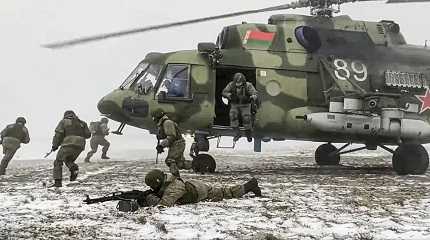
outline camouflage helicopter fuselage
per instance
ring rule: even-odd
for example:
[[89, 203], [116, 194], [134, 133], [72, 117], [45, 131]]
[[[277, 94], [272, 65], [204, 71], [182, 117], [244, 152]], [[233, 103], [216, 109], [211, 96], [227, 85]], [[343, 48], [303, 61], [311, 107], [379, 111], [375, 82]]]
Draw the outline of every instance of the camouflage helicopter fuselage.
[[[269, 20], [269, 24], [250, 24], [246, 23], [225, 27], [218, 38], [217, 49], [210, 51], [200, 51], [196, 50], [148, 54], [139, 66], [143, 69], [152, 65], [157, 66], [152, 76], [141, 81], [146, 70], [135, 70], [121, 87], [104, 97], [98, 104], [99, 111], [113, 120], [153, 132], [155, 125], [152, 121], [150, 113], [156, 109], [162, 109], [178, 122], [185, 132], [203, 134], [207, 136], [234, 135], [233, 131], [227, 127], [228, 107], [222, 101], [220, 92], [235, 72], [243, 72], [256, 87], [261, 102], [254, 124], [254, 139], [279, 140], [290, 139], [332, 142], [353, 142], [381, 144], [396, 144], [400, 141], [410, 141], [424, 143], [430, 141], [429, 115], [427, 111], [428, 78], [430, 73], [430, 50], [406, 44], [398, 25], [391, 21], [371, 22], [351, 20], [347, 15], [332, 18], [295, 15], [274, 15]], [[185, 89], [179, 94], [171, 96], [162, 93], [163, 81], [172, 78], [176, 74], [181, 74], [181, 89]], [[394, 112], [393, 116], [385, 117]]]

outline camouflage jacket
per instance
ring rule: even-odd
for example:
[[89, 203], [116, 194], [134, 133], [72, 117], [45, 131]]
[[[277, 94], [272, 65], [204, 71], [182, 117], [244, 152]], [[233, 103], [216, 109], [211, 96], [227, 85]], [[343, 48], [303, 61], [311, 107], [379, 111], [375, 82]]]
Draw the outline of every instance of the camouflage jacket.
[[174, 121], [170, 120], [167, 116], [163, 116], [159, 121], [157, 125], [158, 126], [158, 130], [159, 132], [157, 138], [159, 139], [163, 139], [167, 140], [162, 142], [165, 142], [163, 143], [164, 147], [167, 147], [172, 145], [175, 141], [182, 140], [183, 138], [180, 130], [178, 126]]
[[82, 148], [85, 148], [85, 140], [91, 137], [90, 131], [86, 123], [77, 118], [65, 118], [60, 121], [55, 130], [55, 134], [53, 138], [52, 144], [54, 147], [65, 146], [74, 146]]
[[237, 87], [234, 82], [230, 82], [224, 89], [221, 94], [226, 98], [228, 98], [232, 104], [249, 104], [251, 101], [251, 97], [254, 96], [254, 98], [257, 98], [258, 94], [257, 90], [254, 87], [251, 83], [247, 82], [245, 86], [243, 86]]
[[92, 122], [90, 125], [90, 129], [93, 136], [105, 136], [109, 135], [109, 129], [107, 124], [100, 121], [96, 122]]
[[185, 181], [180, 178], [174, 176], [170, 176], [160, 189], [156, 195], [160, 198], [158, 205], [163, 206], [169, 207], [175, 204], [184, 204], [195, 203], [206, 199], [208, 195], [209, 188], [206, 184], [201, 181], [195, 180], [189, 180]]
[[20, 124], [14, 123], [14, 124], [7, 125], [5, 129], [1, 131], [0, 135], [2, 139], [10, 138], [14, 138], [18, 140], [20, 142], [26, 144], [30, 142], [30, 138], [29, 136], [28, 129], [24, 126]]

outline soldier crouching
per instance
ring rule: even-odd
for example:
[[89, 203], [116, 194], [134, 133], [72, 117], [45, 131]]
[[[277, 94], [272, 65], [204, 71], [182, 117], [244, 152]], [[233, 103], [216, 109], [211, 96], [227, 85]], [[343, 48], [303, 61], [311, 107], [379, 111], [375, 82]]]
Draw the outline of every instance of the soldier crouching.
[[90, 125], [90, 129], [92, 136], [90, 141], [90, 145], [91, 149], [87, 154], [86, 158], [83, 160], [86, 162], [90, 162], [90, 158], [97, 152], [99, 144], [103, 147], [102, 150], [102, 154], [101, 158], [104, 159], [110, 159], [107, 155], [110, 145], [109, 141], [106, 140], [105, 136], [109, 135], [108, 120], [108, 119], [104, 117], [100, 121], [96, 122], [92, 122]]

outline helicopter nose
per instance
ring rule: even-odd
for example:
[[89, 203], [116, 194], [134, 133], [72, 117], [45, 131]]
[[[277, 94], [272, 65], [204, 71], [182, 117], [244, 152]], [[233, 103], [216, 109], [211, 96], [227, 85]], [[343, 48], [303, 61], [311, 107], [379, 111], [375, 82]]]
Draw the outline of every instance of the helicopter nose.
[[128, 118], [124, 113], [123, 110], [119, 104], [119, 103], [108, 97], [110, 96], [105, 96], [98, 102], [97, 107], [99, 111], [99, 112], [116, 121], [123, 122], [127, 122]]

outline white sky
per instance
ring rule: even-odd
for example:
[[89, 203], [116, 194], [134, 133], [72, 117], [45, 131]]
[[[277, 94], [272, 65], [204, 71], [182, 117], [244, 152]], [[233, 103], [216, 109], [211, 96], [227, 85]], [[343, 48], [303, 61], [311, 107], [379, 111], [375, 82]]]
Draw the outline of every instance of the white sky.
[[[54, 51], [40, 47], [41, 44], [78, 37], [144, 26], [171, 22], [250, 9], [255, 9], [284, 4], [284, 1], [242, 0], [229, 1], [225, 0], [212, 1], [192, 0], [183, 1], [101, 0], [46, 0], [42, 1], [28, 0], [0, 0], [0, 128], [14, 121], [18, 115], [26, 116], [33, 143], [20, 150], [20, 156], [37, 158], [50, 148], [50, 143], [56, 123], [61, 119], [64, 110], [72, 109], [84, 120], [88, 122], [100, 118], [96, 106], [101, 97], [118, 86], [141, 59], [149, 52], [155, 51], [163, 52], [196, 48], [198, 42], [214, 41], [223, 26], [239, 23], [243, 21], [265, 23], [272, 13], [250, 15], [140, 34]], [[429, 26], [430, 18], [428, 11], [430, 3], [398, 4], [387, 5], [382, 2], [346, 4], [342, 6], [343, 14], [347, 14], [356, 19], [378, 21], [384, 19], [394, 20], [400, 24], [401, 30], [409, 43], [422, 45], [425, 39], [430, 39]], [[127, 128], [123, 137], [111, 137], [118, 151], [124, 146], [152, 148], [153, 137], [143, 130]], [[287, 11], [298, 14], [308, 14], [308, 9]], [[111, 129], [118, 127], [116, 123], [111, 122]], [[142, 138], [150, 139], [149, 143], [144, 144]]]

